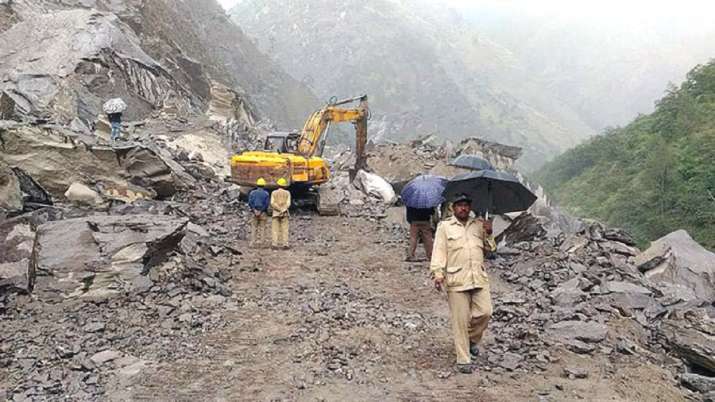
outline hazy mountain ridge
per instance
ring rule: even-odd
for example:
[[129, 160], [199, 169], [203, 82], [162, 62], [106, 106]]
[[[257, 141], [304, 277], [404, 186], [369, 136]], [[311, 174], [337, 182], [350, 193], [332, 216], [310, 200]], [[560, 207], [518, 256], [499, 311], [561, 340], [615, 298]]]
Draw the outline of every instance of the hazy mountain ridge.
[[368, 2], [347, 0], [340, 2], [294, 0], [277, 4], [271, 1], [245, 1], [230, 10], [232, 17], [256, 42], [258, 47], [285, 68], [295, 78], [303, 80], [320, 96], [326, 98], [333, 95], [343, 96], [365, 91], [370, 93], [374, 116], [371, 132], [393, 140], [399, 140], [430, 132], [438, 132], [443, 138], [456, 139], [476, 135], [525, 148], [525, 156], [522, 162], [528, 168], [539, 166], [546, 159], [574, 145], [594, 132], [565, 107], [551, 102], [531, 102], [513, 92], [505, 82], [514, 80], [512, 71], [520, 69], [507, 50], [487, 41], [474, 40], [473, 32], [465, 26], [451, 24], [449, 10], [433, 9], [414, 1], [372, 0]]
[[554, 97], [566, 104], [589, 126], [599, 131], [606, 127], [626, 124], [640, 113], [652, 113], [655, 101], [664, 95], [668, 82], [680, 82], [694, 65], [707, 62], [715, 53], [715, 26], [688, 21], [683, 15], [673, 15], [663, 21], [648, 16], [646, 11], [640, 16], [582, 17], [532, 16], [504, 6], [485, 9], [475, 9], [465, 12], [463, 18], [470, 24], [477, 26], [484, 37], [509, 49], [522, 67], [531, 74], [534, 80]]

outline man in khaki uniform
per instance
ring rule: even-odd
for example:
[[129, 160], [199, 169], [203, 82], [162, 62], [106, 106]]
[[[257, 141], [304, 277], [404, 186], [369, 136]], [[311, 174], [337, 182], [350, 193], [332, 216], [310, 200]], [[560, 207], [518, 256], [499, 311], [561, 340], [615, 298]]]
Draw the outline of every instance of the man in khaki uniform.
[[272, 211], [272, 244], [273, 248], [278, 248], [289, 249], [288, 239], [289, 231], [289, 209], [291, 205], [291, 197], [290, 192], [285, 189], [287, 182], [285, 178], [280, 178], [276, 183], [281, 187], [272, 192], [271, 197], [270, 204]]
[[435, 287], [439, 290], [446, 286], [457, 359], [457, 369], [463, 373], [472, 373], [471, 361], [478, 353], [478, 345], [490, 319], [492, 311], [488, 277], [484, 268], [484, 252], [485, 228], [482, 221], [470, 217], [471, 201], [467, 195], [459, 195], [453, 202], [453, 216], [438, 225], [430, 268], [433, 275]]

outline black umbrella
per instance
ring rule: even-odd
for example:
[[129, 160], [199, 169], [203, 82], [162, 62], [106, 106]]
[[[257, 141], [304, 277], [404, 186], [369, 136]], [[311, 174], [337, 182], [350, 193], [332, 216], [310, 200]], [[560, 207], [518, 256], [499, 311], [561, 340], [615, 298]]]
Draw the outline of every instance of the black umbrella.
[[526, 210], [534, 203], [537, 197], [530, 191], [514, 176], [508, 173], [489, 170], [484, 170], [457, 175], [448, 182], [443, 195], [449, 202], [461, 193], [467, 194], [472, 200], [472, 207], [474, 211], [482, 215], [487, 212], [491, 214], [501, 214]]
[[474, 155], [468, 155], [464, 154], [459, 156], [450, 163], [450, 165], [457, 167], [473, 170], [494, 170], [494, 167], [486, 160], [481, 158]]

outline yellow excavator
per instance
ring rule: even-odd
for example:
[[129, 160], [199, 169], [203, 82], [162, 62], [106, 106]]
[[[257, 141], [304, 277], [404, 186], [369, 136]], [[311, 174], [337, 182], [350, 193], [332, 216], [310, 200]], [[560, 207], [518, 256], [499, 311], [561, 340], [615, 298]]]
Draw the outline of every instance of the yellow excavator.
[[[356, 161], [352, 174], [365, 167], [366, 162], [365, 149], [367, 141], [367, 122], [369, 115], [367, 94], [352, 98], [331, 101], [309, 117], [301, 132], [275, 133], [267, 135], [263, 151], [248, 151], [231, 157], [231, 181], [245, 187], [254, 187], [258, 178], [264, 178], [268, 189], [276, 188], [278, 179], [283, 177], [288, 181], [290, 190], [317, 206], [320, 212], [319, 197], [311, 188], [324, 183], [330, 179], [330, 170], [325, 160], [321, 157], [325, 146], [326, 135], [332, 123], [352, 122], [356, 132], [356, 143], [355, 147]], [[346, 107], [345, 105], [358, 103], [356, 107]]]

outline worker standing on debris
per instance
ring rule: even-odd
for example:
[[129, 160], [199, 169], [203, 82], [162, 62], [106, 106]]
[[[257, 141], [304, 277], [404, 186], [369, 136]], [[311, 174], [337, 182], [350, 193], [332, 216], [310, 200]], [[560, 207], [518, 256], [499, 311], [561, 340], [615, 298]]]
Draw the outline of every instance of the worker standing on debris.
[[117, 112], [115, 113], [108, 113], [107, 116], [111, 126], [111, 141], [114, 142], [120, 137], [121, 131], [121, 124], [122, 112]]
[[265, 246], [267, 226], [267, 213], [269, 205], [270, 195], [265, 189], [266, 182], [263, 178], [259, 178], [256, 183], [257, 187], [249, 193], [248, 202], [253, 213], [252, 228], [252, 235], [250, 243], [250, 247], [261, 247]]
[[434, 208], [413, 208], [406, 205], [406, 219], [410, 226], [410, 234], [408, 254], [406, 260], [409, 261], [415, 261], [415, 253], [420, 237], [423, 243], [427, 259], [430, 260], [433, 246], [433, 238], [431, 220], [432, 216], [434, 213]]
[[470, 217], [472, 200], [466, 195], [461, 193], [452, 202], [453, 216], [438, 225], [430, 267], [433, 277], [435, 287], [439, 290], [446, 286], [457, 359], [457, 370], [462, 373], [472, 373], [472, 359], [478, 355], [478, 346], [492, 314], [489, 281], [484, 265], [484, 243], [486, 235], [483, 221]]
[[278, 248], [289, 249], [288, 239], [289, 235], [289, 209], [291, 205], [291, 197], [290, 192], [285, 189], [288, 184], [286, 178], [279, 178], [277, 184], [281, 187], [271, 193], [270, 205], [272, 210], [272, 244], [273, 248]]

